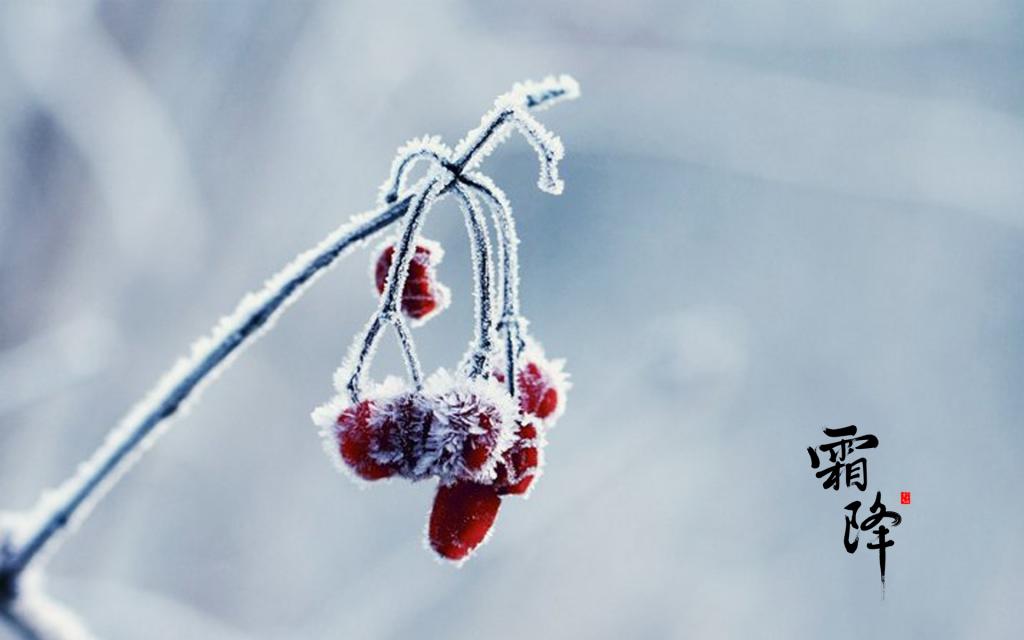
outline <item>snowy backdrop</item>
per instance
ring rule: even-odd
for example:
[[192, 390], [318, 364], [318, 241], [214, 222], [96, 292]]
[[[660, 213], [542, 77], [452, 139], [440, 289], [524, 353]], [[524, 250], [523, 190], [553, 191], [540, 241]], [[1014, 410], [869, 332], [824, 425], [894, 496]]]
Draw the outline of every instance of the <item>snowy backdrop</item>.
[[[555, 0], [525, 6], [508, 2], [9, 2], [0, 3], [0, 508], [25, 508], [42, 488], [61, 481], [172, 361], [242, 295], [352, 214], [370, 208], [397, 146], [413, 136], [436, 132], [454, 143], [515, 80], [568, 71], [580, 80], [584, 97], [543, 115], [566, 145], [563, 197], [537, 192], [535, 153], [517, 137], [486, 161], [517, 207], [524, 309], [551, 356], [565, 356], [575, 385], [547, 452], [547, 470], [530, 500], [506, 502], [493, 540], [459, 571], [437, 563], [420, 542], [433, 486], [400, 482], [360, 490], [326, 461], [308, 413], [331, 392], [331, 375], [375, 304], [365, 250], [343, 260], [210, 388], [50, 561], [49, 590], [105, 638], [859, 638], [864, 637], [1013, 638], [1022, 632], [1024, 509], [1020, 501], [1024, 359], [1024, 5], [1008, 0], [863, 0], [585, 3]], [[824, 441], [820, 428], [854, 423], [882, 441], [869, 456], [869, 483], [905, 516], [889, 552], [886, 600], [881, 602], [875, 552], [843, 553], [843, 499], [815, 482], [804, 447]], [[446, 201], [427, 223], [448, 251], [439, 273], [455, 294], [452, 309], [417, 333], [426, 368], [455, 363], [471, 330], [471, 289], [464, 229], [455, 204]], [[373, 372], [400, 371], [400, 354], [389, 341]], [[896, 505], [903, 490], [913, 492], [913, 505]]]

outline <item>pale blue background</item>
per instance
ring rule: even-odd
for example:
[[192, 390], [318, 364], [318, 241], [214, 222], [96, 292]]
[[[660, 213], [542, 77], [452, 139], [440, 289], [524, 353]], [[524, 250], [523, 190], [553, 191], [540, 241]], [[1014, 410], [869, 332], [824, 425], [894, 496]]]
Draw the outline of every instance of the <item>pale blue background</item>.
[[[1024, 5], [1002, 0], [580, 3], [552, 0], [528, 6], [505, 2], [368, 3], [230, 2], [4, 2], [0, 12], [0, 508], [25, 508], [40, 487], [60, 481], [180, 352], [246, 291], [352, 214], [371, 206], [395, 148], [411, 136], [437, 132], [453, 143], [513, 81], [557, 71], [577, 75], [585, 97], [541, 116], [566, 142], [565, 195], [554, 199], [535, 190], [536, 159], [520, 138], [502, 147], [485, 167], [510, 194], [520, 218], [524, 309], [551, 355], [567, 356], [576, 386], [548, 450], [548, 471], [529, 502], [507, 500], [493, 541], [461, 571], [437, 563], [420, 546], [432, 486], [398, 483], [361, 490], [330, 468], [307, 413], [330, 394], [330, 376], [373, 307], [365, 252], [349, 258], [315, 287], [180, 420], [51, 561], [51, 591], [107, 638], [832, 638], [1014, 638], [1024, 630], [1021, 481], [1024, 290]], [[893, 505], [901, 489], [914, 492], [890, 553], [888, 599], [880, 601], [876, 556], [842, 552], [843, 506], [851, 496], [822, 491], [803, 451], [825, 426], [853, 423], [880, 437], [881, 447], [870, 455], [870, 481]], [[452, 309], [418, 333], [427, 369], [456, 362], [470, 333], [470, 302], [464, 229], [451, 202], [433, 212], [427, 232], [449, 248], [440, 272], [457, 297]], [[399, 366], [390, 346], [376, 373]]]

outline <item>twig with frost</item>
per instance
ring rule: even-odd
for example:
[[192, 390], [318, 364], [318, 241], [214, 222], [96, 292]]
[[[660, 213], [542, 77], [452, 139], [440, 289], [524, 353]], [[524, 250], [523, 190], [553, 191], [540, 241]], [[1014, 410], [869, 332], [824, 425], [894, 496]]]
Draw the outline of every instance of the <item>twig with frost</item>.
[[[470, 373], [486, 376], [493, 331], [491, 313], [491, 260], [487, 235], [474, 194], [481, 194], [492, 208], [500, 247], [503, 303], [499, 329], [506, 334], [506, 359], [510, 392], [515, 393], [515, 359], [520, 350], [515, 249], [516, 238], [506, 197], [489, 179], [473, 171], [513, 127], [520, 130], [537, 152], [542, 164], [538, 186], [551, 193], [560, 193], [563, 188], [556, 169], [563, 152], [560, 142], [527, 112], [578, 96], [578, 85], [571, 77], [562, 76], [518, 85], [497, 100], [494, 107], [452, 152], [435, 138], [424, 138], [401, 148], [381, 196], [383, 207], [354, 217], [268, 280], [260, 291], [245, 295], [232, 314], [222, 319], [209, 335], [195, 342], [189, 354], [179, 360], [109, 434], [99, 448], [58, 488], [45, 492], [28, 512], [0, 514], [0, 609], [10, 616], [16, 614], [19, 578], [49, 550], [60, 533], [80, 524], [89, 512], [169, 423], [168, 419], [182, 409], [239, 354], [241, 350], [269, 329], [276, 317], [343, 254], [395, 222], [405, 219], [401, 239], [390, 268], [388, 288], [376, 312], [353, 350], [348, 389], [354, 400], [358, 395], [359, 377], [385, 325], [390, 324], [396, 329], [410, 375], [417, 390], [424, 384], [408, 327], [398, 310], [398, 302], [412, 257], [416, 236], [424, 214], [433, 201], [453, 189], [463, 207], [473, 249], [477, 290], [475, 349], [468, 354]], [[405, 180], [413, 164], [423, 158], [434, 163], [427, 176], [406, 193]]]
[[495, 185], [491, 179], [481, 173], [474, 172], [460, 177], [460, 181], [481, 195], [488, 202], [499, 242], [498, 256], [502, 266], [502, 293], [503, 305], [500, 319], [497, 325], [498, 330], [505, 333], [506, 382], [510, 394], [516, 395], [516, 358], [525, 346], [521, 333], [522, 320], [520, 316], [518, 290], [518, 240], [510, 203], [502, 190]]
[[[540, 346], [525, 333], [526, 320], [519, 315], [517, 237], [509, 201], [495, 183], [476, 169], [482, 158], [513, 130], [518, 130], [536, 150], [540, 164], [539, 188], [555, 195], [562, 191], [557, 165], [563, 154], [561, 142], [525, 111], [524, 104], [540, 104], [535, 95], [554, 96], [559, 81], [519, 88], [496, 101], [495, 108], [452, 150], [433, 137], [417, 138], [400, 149], [389, 179], [379, 191], [383, 202], [393, 201], [402, 189], [412, 166], [421, 160], [430, 161], [430, 169], [417, 186], [398, 239], [385, 241], [373, 272], [381, 300], [363, 332], [355, 337], [345, 361], [335, 374], [336, 395], [312, 413], [330, 459], [359, 482], [400, 476], [414, 482], [436, 477], [438, 485], [428, 522], [426, 543], [442, 558], [461, 564], [490, 537], [503, 496], [527, 495], [541, 471], [545, 434], [564, 409], [566, 380], [559, 363], [548, 360]], [[474, 282], [474, 335], [454, 374], [440, 368], [425, 381], [405, 316], [419, 324], [447, 305], [447, 289], [437, 281], [433, 267], [441, 261], [440, 245], [420, 237], [419, 231], [433, 203], [453, 192], [463, 213], [468, 234]], [[363, 380], [384, 329], [390, 325], [396, 330], [412, 386], [391, 375], [379, 384]], [[498, 245], [501, 294], [494, 292], [495, 260], [480, 197], [488, 204]], [[500, 295], [500, 317], [495, 318], [495, 302]], [[495, 348], [499, 336], [504, 338], [501, 352]]]

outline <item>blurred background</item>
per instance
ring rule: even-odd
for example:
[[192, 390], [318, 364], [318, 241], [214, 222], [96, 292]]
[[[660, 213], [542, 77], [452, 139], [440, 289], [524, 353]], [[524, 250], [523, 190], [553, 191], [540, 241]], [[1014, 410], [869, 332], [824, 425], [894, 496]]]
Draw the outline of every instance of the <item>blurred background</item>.
[[[163, 1], [7, 2], [0, 4], [0, 509], [25, 509], [42, 488], [60, 482], [185, 348], [275, 270], [355, 213], [371, 208], [395, 149], [410, 137], [437, 132], [452, 144], [517, 80], [565, 72], [579, 78], [584, 97], [540, 115], [566, 144], [563, 197], [537, 192], [535, 155], [521, 138], [511, 138], [484, 165], [511, 197], [520, 228], [524, 311], [550, 356], [565, 356], [575, 384], [563, 419], [549, 438], [546, 473], [529, 500], [506, 500], [493, 539], [461, 570], [437, 563], [420, 542], [434, 487], [397, 482], [360, 489], [328, 464], [308, 414], [332, 394], [331, 375], [375, 305], [365, 249], [343, 260], [224, 374], [65, 543], [49, 564], [49, 592], [78, 613], [103, 638], [853, 638], [857, 637], [1012, 638], [1024, 630], [1021, 481], [1024, 271], [1024, 5], [1007, 0], [802, 0], [604, 3]], [[888, 554], [886, 599], [881, 601], [876, 552], [843, 552], [844, 505], [860, 494], [826, 492], [814, 477], [804, 448], [825, 441], [821, 428], [849, 424], [878, 436], [881, 447], [869, 453], [869, 486], [905, 516]], [[425, 231], [448, 249], [439, 276], [454, 290], [454, 306], [416, 333], [427, 370], [456, 363], [470, 335], [472, 310], [465, 233], [457, 208], [447, 200], [432, 212]], [[388, 342], [373, 374], [399, 372], [397, 349]], [[912, 491], [913, 504], [899, 506], [899, 491]]]

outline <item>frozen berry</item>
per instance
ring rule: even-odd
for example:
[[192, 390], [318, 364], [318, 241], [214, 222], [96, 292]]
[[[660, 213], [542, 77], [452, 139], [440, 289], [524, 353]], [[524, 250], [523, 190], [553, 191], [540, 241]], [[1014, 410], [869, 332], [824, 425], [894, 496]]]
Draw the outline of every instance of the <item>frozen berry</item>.
[[477, 423], [467, 430], [468, 432], [463, 449], [464, 465], [471, 471], [477, 471], [484, 467], [494, 447], [497, 437], [494, 421], [491, 414], [481, 410], [476, 416]]
[[462, 480], [490, 483], [494, 477], [494, 471], [504, 451], [514, 442], [516, 425], [516, 410], [511, 398], [495, 381], [480, 379], [456, 379], [446, 372], [440, 372], [427, 381], [426, 394], [430, 401], [434, 423], [430, 432], [431, 438], [428, 449], [437, 456], [433, 466], [435, 474], [446, 483]]
[[[416, 246], [408, 271], [401, 297], [401, 308], [404, 314], [414, 320], [422, 321], [442, 310], [448, 303], [450, 296], [448, 289], [436, 280], [434, 267], [440, 262], [443, 252], [438, 244], [428, 241], [424, 241]], [[393, 244], [386, 247], [377, 260], [374, 271], [376, 287], [379, 294], [384, 292], [395, 249]]]
[[517, 441], [503, 455], [502, 459], [497, 468], [497, 477], [494, 484], [498, 489], [499, 495], [521, 495], [527, 493], [536, 475], [540, 462], [540, 443], [536, 429], [532, 424], [522, 425], [517, 433]]
[[465, 481], [459, 481], [449, 486], [439, 485], [430, 515], [428, 531], [430, 545], [438, 554], [447, 559], [455, 561], [464, 559], [485, 540], [495, 521], [500, 505], [501, 500], [494, 486]]
[[371, 454], [376, 461], [393, 469], [396, 474], [415, 480], [427, 477], [430, 472], [425, 450], [434, 416], [422, 402], [422, 398], [414, 394], [407, 393], [388, 400], [377, 402], [379, 408], [370, 424], [373, 432]]
[[394, 473], [394, 468], [376, 461], [371, 454], [374, 444], [375, 434], [370, 423], [376, 408], [373, 402], [365, 400], [349, 407], [337, 419], [339, 449], [342, 458], [357, 475], [366, 480], [375, 480], [391, 477]]
[[558, 407], [559, 395], [553, 379], [534, 362], [529, 362], [519, 370], [518, 376], [518, 385], [520, 400], [520, 409], [525, 413], [544, 419], [554, 414]]

